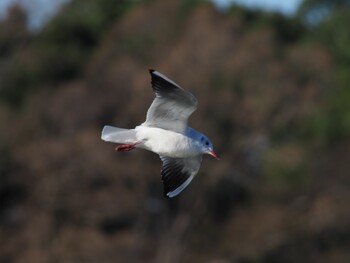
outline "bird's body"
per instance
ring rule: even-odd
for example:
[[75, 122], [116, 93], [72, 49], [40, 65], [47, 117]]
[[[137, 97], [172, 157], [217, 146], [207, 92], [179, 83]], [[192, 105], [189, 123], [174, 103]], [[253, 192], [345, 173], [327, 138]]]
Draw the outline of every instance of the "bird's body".
[[149, 127], [140, 125], [135, 128], [136, 133], [136, 137], [139, 141], [143, 141], [137, 146], [139, 147], [156, 153], [162, 156], [166, 156], [174, 158], [186, 158], [196, 156], [200, 150], [200, 146], [198, 142], [187, 136], [179, 133], [167, 130], [160, 128]]
[[216, 158], [212, 144], [206, 136], [195, 130], [187, 126], [187, 122], [188, 118], [196, 108], [197, 102], [196, 98], [190, 93], [184, 90], [178, 85], [157, 71], [150, 70], [152, 78], [152, 87], [156, 93], [156, 97], [153, 102], [147, 113], [146, 121], [133, 129], [125, 129], [108, 126], [103, 127], [101, 140], [122, 144], [115, 149], [119, 151], [127, 151], [137, 148], [142, 148], [153, 152], [159, 154], [163, 164], [161, 173], [164, 186], [164, 192], [167, 197], [173, 197], [177, 195], [187, 187], [199, 170], [203, 154], [209, 154]]

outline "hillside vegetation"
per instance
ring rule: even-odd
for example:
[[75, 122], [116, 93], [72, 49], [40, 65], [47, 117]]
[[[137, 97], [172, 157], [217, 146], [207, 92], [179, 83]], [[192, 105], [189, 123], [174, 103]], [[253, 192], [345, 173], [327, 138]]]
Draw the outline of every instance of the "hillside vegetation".
[[[350, 30], [350, 8], [347, 1], [306, 0], [294, 18], [248, 10], [234, 6], [222, 14], [206, 1], [159, 1], [73, 0], [37, 34], [27, 31], [25, 14], [18, 8], [12, 8], [8, 17], [0, 26], [0, 262], [44, 263], [49, 262], [223, 262], [248, 263], [350, 262], [350, 161]], [[160, 176], [161, 161], [155, 154], [141, 150], [122, 153], [114, 152], [114, 145], [100, 141], [101, 128], [106, 124], [130, 128], [144, 121], [146, 112], [154, 96], [150, 84], [149, 68], [155, 68], [197, 96], [200, 105], [190, 120], [191, 126], [211, 137], [221, 161], [205, 156], [199, 173], [191, 185], [177, 198], [165, 200]]]

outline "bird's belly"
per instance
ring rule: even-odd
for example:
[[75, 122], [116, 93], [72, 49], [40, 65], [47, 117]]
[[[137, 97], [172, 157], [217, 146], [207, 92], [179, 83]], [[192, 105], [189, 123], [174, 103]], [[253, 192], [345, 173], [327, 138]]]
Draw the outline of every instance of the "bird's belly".
[[135, 129], [137, 132], [136, 136], [142, 143], [139, 144], [138, 147], [146, 149], [158, 154], [162, 156], [166, 156], [176, 158], [185, 158], [192, 157], [199, 154], [194, 143], [190, 138], [182, 134], [166, 130], [160, 128], [144, 127], [140, 126]]

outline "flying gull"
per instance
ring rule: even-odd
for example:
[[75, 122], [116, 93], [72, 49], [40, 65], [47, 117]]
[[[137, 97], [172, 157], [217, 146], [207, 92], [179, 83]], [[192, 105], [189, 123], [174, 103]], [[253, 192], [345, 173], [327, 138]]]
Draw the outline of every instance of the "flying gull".
[[151, 84], [156, 96], [147, 112], [146, 121], [133, 129], [126, 129], [109, 126], [104, 126], [102, 132], [101, 139], [105, 141], [121, 144], [114, 149], [118, 151], [127, 151], [137, 148], [142, 148], [158, 154], [163, 163], [161, 171], [161, 175], [164, 187], [164, 195], [171, 198], [181, 193], [190, 183], [198, 172], [201, 164], [203, 154], [209, 154], [218, 160], [218, 157], [213, 150], [213, 145], [207, 136], [189, 127], [188, 126], [188, 118], [197, 109], [197, 99], [189, 92], [184, 90], [177, 84], [162, 74], [152, 69], [149, 71], [151, 75]]

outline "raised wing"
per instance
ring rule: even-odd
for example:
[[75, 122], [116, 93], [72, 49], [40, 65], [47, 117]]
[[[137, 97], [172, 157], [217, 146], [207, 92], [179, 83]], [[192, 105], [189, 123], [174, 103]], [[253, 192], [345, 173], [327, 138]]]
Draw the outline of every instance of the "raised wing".
[[155, 70], [150, 70], [152, 87], [156, 94], [156, 97], [148, 110], [146, 120], [142, 125], [152, 127], [162, 128], [184, 134], [186, 133], [188, 120], [189, 116], [197, 109], [197, 99], [189, 92], [184, 90], [174, 82]]
[[201, 164], [202, 159], [201, 155], [195, 157], [189, 158], [174, 158], [166, 157], [162, 156], [160, 157], [163, 162], [161, 173], [163, 183], [164, 187], [164, 195], [171, 198], [181, 193], [190, 183], [198, 172]]

